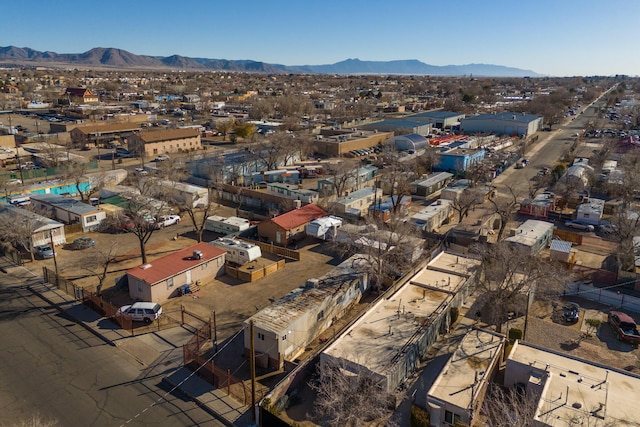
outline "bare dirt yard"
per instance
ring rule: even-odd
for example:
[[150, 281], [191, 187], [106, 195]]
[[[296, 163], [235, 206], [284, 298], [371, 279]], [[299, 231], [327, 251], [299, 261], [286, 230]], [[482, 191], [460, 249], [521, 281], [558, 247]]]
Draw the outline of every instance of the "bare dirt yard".
[[[573, 356], [637, 373], [640, 372], [640, 350], [632, 345], [618, 341], [606, 320], [606, 313], [610, 308], [582, 299], [574, 299], [581, 307], [580, 317], [577, 323], [571, 325], [567, 325], [559, 319], [558, 312], [549, 305], [536, 304], [529, 317], [525, 341]], [[597, 318], [603, 322], [596, 331], [590, 331], [585, 322], [585, 317]]]

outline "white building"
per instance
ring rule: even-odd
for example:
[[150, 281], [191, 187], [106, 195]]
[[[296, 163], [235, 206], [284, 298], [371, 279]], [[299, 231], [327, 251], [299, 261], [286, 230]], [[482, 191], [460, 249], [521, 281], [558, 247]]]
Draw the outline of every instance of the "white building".
[[640, 376], [627, 371], [617, 369], [523, 342], [518, 340], [512, 348], [506, 361], [504, 380], [504, 387], [524, 389], [528, 392], [536, 392], [540, 395], [532, 425], [538, 427], [562, 427], [570, 425], [578, 425], [594, 427], [617, 426], [636, 426], [640, 424], [640, 412], [637, 407], [637, 391], [640, 387]]
[[461, 129], [466, 134], [482, 133], [512, 136], [510, 135], [526, 136], [531, 135], [543, 127], [543, 117], [525, 113], [505, 112], [499, 113], [483, 114], [465, 118], [460, 121]]
[[53, 239], [54, 246], [62, 245], [66, 243], [64, 224], [55, 220], [48, 218], [25, 209], [19, 208], [8, 204], [0, 203], [0, 221], [5, 226], [13, 224], [25, 224], [25, 229], [31, 229], [32, 232], [28, 242], [24, 242], [32, 247], [43, 245], [50, 245]]
[[453, 214], [452, 201], [445, 199], [438, 199], [433, 203], [414, 214], [408, 221], [420, 229], [430, 232], [435, 232], [446, 222], [451, 218]]
[[576, 219], [580, 220], [586, 223], [596, 226], [600, 223], [604, 211], [605, 201], [601, 199], [590, 198], [586, 203], [579, 204], [576, 209]]
[[406, 379], [414, 373], [423, 357], [442, 331], [446, 329], [449, 323], [449, 312], [452, 307], [460, 307], [469, 293], [471, 270], [480, 263], [473, 259], [446, 253], [440, 253], [424, 268], [419, 271], [390, 297], [382, 299], [375, 304], [341, 336], [320, 355], [321, 372], [328, 366], [338, 367], [348, 375], [357, 375], [365, 372], [380, 381], [385, 391], [391, 393]]
[[153, 180], [159, 191], [153, 196], [158, 196], [161, 192], [170, 193], [170, 196], [175, 199], [177, 203], [188, 207], [192, 209], [209, 206], [209, 192], [207, 188], [181, 182], [165, 180]]
[[506, 341], [504, 336], [491, 331], [474, 328], [466, 334], [434, 382], [427, 394], [427, 403], [430, 416], [430, 425], [435, 427], [450, 426], [460, 423], [464, 425], [470, 425], [481, 408], [485, 393], [495, 373], [499, 369]]
[[516, 229], [511, 231], [511, 234], [504, 240], [511, 244], [529, 250], [531, 254], [536, 254], [549, 245], [553, 236], [554, 224], [549, 222], [538, 220], [528, 220]]
[[306, 285], [295, 289], [277, 301], [255, 314], [244, 322], [245, 328], [244, 340], [245, 354], [249, 354], [250, 348], [249, 323], [254, 321], [254, 340], [257, 362], [260, 366], [268, 366], [278, 369], [282, 367], [285, 360], [293, 360], [305, 350], [306, 346], [314, 340], [344, 314], [350, 305], [359, 301], [362, 294], [369, 289], [368, 275], [358, 270], [358, 262], [348, 259], [321, 278], [308, 280]]
[[51, 216], [60, 221], [70, 224], [81, 223], [83, 232], [95, 230], [106, 217], [106, 212], [98, 207], [93, 206], [71, 198], [53, 194], [41, 194], [31, 193], [31, 204], [38, 209], [50, 212]]
[[275, 183], [269, 183], [266, 190], [270, 193], [279, 195], [290, 199], [299, 200], [303, 203], [308, 204], [313, 203], [317, 203], [319, 199], [319, 193], [316, 191], [300, 188], [299, 184]]

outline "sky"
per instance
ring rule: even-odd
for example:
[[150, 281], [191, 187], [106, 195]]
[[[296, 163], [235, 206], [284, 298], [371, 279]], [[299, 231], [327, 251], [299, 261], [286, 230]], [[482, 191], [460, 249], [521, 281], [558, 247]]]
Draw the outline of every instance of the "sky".
[[637, 53], [638, 27], [640, 23], [640, 0], [439, 0], [108, 0], [31, 0], [11, 2], [3, 7], [3, 18], [0, 27], [0, 47], [15, 46], [59, 53], [81, 53], [96, 47], [119, 48], [139, 55], [168, 56], [176, 54], [188, 57], [237, 60], [246, 59], [284, 65], [311, 65], [330, 64], [352, 58], [371, 61], [416, 59], [430, 65], [494, 64], [530, 70], [547, 76], [640, 75], [640, 57]]

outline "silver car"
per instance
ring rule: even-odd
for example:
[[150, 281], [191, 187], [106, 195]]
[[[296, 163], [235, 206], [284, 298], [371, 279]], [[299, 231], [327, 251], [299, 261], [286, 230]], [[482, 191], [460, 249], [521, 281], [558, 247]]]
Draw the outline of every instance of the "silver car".
[[42, 245], [40, 246], [36, 246], [33, 248], [35, 257], [41, 259], [47, 259], [52, 258], [56, 255], [52, 247], [48, 245]]

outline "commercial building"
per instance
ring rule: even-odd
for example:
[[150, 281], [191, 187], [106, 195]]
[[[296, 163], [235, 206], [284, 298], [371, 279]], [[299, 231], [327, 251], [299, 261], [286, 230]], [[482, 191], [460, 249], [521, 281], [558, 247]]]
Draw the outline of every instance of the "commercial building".
[[358, 150], [372, 148], [383, 144], [388, 139], [393, 136], [392, 132], [344, 130], [332, 129], [322, 129], [316, 137], [314, 142], [318, 153], [339, 158], [353, 150]]
[[394, 148], [399, 151], [405, 151], [414, 152], [419, 150], [423, 150], [429, 147], [429, 141], [423, 135], [415, 133], [410, 134], [400, 135], [389, 139], [386, 144]]
[[201, 141], [201, 135], [198, 129], [194, 128], [178, 128], [174, 129], [169, 129], [147, 130], [128, 137], [128, 147], [129, 151], [138, 155], [143, 155], [152, 158], [160, 154], [184, 152], [199, 150], [202, 148]]
[[539, 427], [557, 427], [569, 425], [578, 425], [598, 427], [613, 426], [636, 426], [640, 424], [640, 412], [637, 408], [637, 391], [640, 387], [640, 376], [633, 373], [544, 348], [518, 340], [512, 348], [506, 361], [504, 376], [504, 387], [525, 391], [527, 396], [539, 396], [535, 409], [533, 425]]
[[408, 119], [392, 119], [390, 120], [386, 120], [361, 126], [361, 129], [371, 131], [402, 133], [404, 134], [409, 133], [417, 134], [425, 136], [431, 134], [432, 126], [431, 124], [420, 121]]
[[440, 129], [449, 129], [460, 124], [460, 122], [465, 116], [464, 114], [460, 113], [445, 111], [429, 111], [412, 115], [406, 117], [406, 119], [430, 124], [434, 127]]
[[454, 171], [459, 173], [467, 170], [471, 166], [482, 161], [485, 157], [485, 150], [482, 148], [473, 149], [461, 148], [455, 148], [445, 151], [439, 152], [438, 155], [439, 162], [434, 168], [434, 170], [443, 171]]
[[342, 263], [322, 277], [308, 280], [306, 285], [295, 289], [277, 301], [255, 314], [244, 322], [245, 326], [244, 342], [246, 354], [250, 354], [250, 335], [248, 326], [253, 320], [254, 326], [254, 342], [257, 363], [264, 367], [268, 366], [277, 369], [281, 368], [285, 360], [293, 360], [304, 351], [306, 347], [337, 320], [341, 318], [349, 307], [360, 300], [362, 294], [369, 289], [369, 279], [367, 273], [360, 271], [359, 265], [362, 261], [353, 257]]
[[203, 242], [130, 269], [126, 272], [130, 296], [133, 300], [161, 303], [174, 296], [179, 295], [182, 286], [212, 279], [223, 273], [225, 261], [225, 251]]
[[501, 113], [483, 114], [465, 118], [460, 121], [461, 131], [467, 134], [477, 134], [475, 133], [517, 136], [528, 136], [533, 134], [543, 127], [543, 117], [525, 113], [505, 112]]
[[419, 271], [392, 295], [377, 302], [370, 309], [330, 346], [322, 352], [320, 358], [321, 372], [330, 366], [341, 369], [347, 375], [357, 375], [365, 373], [380, 383], [386, 392], [393, 392], [404, 381], [416, 371], [420, 360], [425, 355], [440, 333], [448, 327], [450, 320], [449, 314], [452, 307], [460, 307], [470, 292], [472, 269], [479, 264], [477, 260], [447, 253], [439, 253], [427, 266]]
[[491, 381], [501, 364], [506, 340], [504, 336], [488, 330], [473, 328], [464, 337], [434, 382], [427, 394], [427, 403], [430, 416], [430, 425], [435, 427], [456, 425], [456, 423], [463, 425], [471, 425], [481, 409], [485, 394]]

